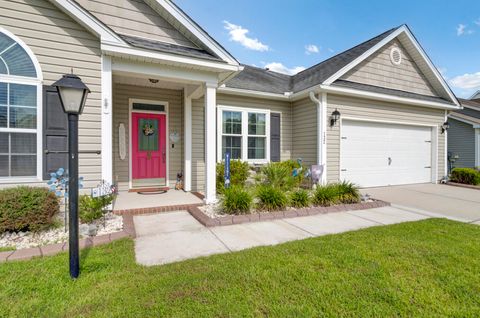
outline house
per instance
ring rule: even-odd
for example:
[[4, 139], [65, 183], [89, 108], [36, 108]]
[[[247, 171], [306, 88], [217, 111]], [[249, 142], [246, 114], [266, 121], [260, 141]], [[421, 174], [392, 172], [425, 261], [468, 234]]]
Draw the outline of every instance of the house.
[[86, 188], [95, 187], [101, 179], [118, 183], [120, 191], [148, 188], [173, 187], [178, 172], [183, 172], [185, 191], [204, 191], [206, 203], [215, 201], [215, 166], [227, 150], [235, 158], [255, 164], [301, 157], [306, 165], [323, 165], [322, 183], [346, 179], [364, 186], [376, 186], [437, 181], [446, 175], [446, 138], [442, 128], [449, 111], [461, 109], [458, 101], [408, 27], [404, 25], [394, 28], [293, 76], [289, 76], [241, 64], [171, 0], [16, 0], [12, 1], [0, 0], [0, 182], [2, 186], [17, 184], [44, 184], [49, 172], [66, 165], [66, 119], [61, 110], [57, 93], [50, 85], [64, 74], [73, 71], [87, 84], [91, 91], [79, 123], [79, 170]]
[[459, 99], [459, 100], [464, 109], [454, 111], [449, 114], [449, 123], [450, 127], [448, 131], [448, 152], [452, 155], [450, 156], [458, 157], [453, 164], [454, 167], [465, 167], [469, 168], [480, 167], [480, 92], [478, 92], [469, 99]]

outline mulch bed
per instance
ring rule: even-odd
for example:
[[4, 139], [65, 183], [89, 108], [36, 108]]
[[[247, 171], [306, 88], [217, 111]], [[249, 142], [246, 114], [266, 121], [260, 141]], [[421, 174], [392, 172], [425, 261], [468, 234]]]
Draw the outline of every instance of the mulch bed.
[[196, 206], [189, 206], [187, 210], [193, 217], [206, 227], [211, 227], [235, 224], [264, 221], [276, 219], [280, 219], [322, 214], [358, 210], [369, 209], [390, 206], [390, 203], [379, 200], [374, 200], [376, 201], [362, 203], [337, 205], [326, 207], [313, 207], [298, 209], [292, 209], [280, 211], [256, 213], [241, 215], [231, 215], [213, 218], [212, 218], [207, 215]]

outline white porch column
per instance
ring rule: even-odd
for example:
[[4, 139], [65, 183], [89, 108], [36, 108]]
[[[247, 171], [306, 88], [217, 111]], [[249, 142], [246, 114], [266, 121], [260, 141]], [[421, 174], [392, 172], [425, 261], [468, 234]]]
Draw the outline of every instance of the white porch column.
[[185, 91], [184, 104], [184, 171], [183, 175], [184, 189], [186, 191], [191, 191], [192, 169], [192, 107], [192, 100], [191, 96], [187, 96]]
[[206, 83], [205, 90], [205, 138], [205, 203], [212, 203], [216, 202], [216, 129], [216, 93], [217, 83]]
[[113, 152], [112, 147], [113, 137], [112, 120], [113, 116], [112, 107], [112, 64], [111, 57], [102, 54], [102, 68], [101, 83], [102, 99], [101, 122], [101, 153], [102, 175], [102, 179], [111, 184], [113, 183]]

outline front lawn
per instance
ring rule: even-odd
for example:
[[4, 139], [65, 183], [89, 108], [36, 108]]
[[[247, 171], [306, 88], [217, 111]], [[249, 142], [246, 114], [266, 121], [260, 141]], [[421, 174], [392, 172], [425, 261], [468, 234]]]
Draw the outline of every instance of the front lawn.
[[423, 221], [369, 229], [293, 242], [273, 247], [265, 247], [162, 266], [146, 268], [135, 264], [132, 240], [124, 240], [82, 252], [82, 273], [78, 281], [70, 281], [68, 274], [68, 259], [66, 254], [32, 261], [0, 264], [0, 316], [49, 317], [137, 317], [184, 316], [195, 317], [260, 316], [289, 317], [306, 316], [450, 316], [469, 317], [480, 316], [480, 227], [441, 219]]

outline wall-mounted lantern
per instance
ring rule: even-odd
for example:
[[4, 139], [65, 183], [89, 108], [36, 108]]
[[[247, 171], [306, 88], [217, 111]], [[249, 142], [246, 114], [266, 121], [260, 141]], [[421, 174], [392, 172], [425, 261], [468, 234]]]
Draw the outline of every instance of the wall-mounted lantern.
[[441, 132], [443, 135], [450, 127], [450, 123], [449, 125], [448, 121], [447, 121], [443, 123], [441, 127], [442, 131]]
[[336, 110], [332, 112], [331, 117], [331, 123], [330, 121], [331, 126], [334, 126], [338, 120], [339, 120], [341, 115], [339, 111], [337, 110], [339, 109], [334, 109]]

